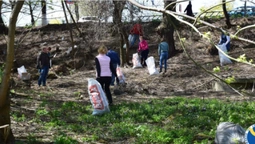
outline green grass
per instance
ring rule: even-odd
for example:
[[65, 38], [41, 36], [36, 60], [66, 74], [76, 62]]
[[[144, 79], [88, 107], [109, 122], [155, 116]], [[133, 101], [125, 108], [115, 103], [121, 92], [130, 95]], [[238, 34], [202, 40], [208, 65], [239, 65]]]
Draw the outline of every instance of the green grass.
[[[92, 106], [88, 104], [73, 102], [63, 102], [57, 104], [51, 101], [46, 102], [44, 101], [36, 111], [34, 121], [41, 125], [43, 129], [47, 130], [52, 129], [57, 129], [54, 133], [54, 137], [52, 142], [61, 144], [93, 142], [102, 142], [104, 143], [116, 141], [124, 141], [132, 139], [132, 143], [173, 143], [178, 144], [201, 143], [213, 143], [215, 135], [216, 128], [219, 123], [227, 121], [240, 124], [245, 129], [254, 124], [255, 114], [254, 116], [255, 103], [251, 102], [220, 101], [215, 99], [206, 100], [177, 97], [161, 100], [153, 100], [149, 102], [137, 103], [123, 103], [110, 107], [111, 112], [103, 115], [97, 116], [92, 116]], [[16, 112], [11, 115], [16, 121], [24, 121], [28, 117]], [[34, 134], [31, 141], [36, 141]], [[81, 136], [78, 138], [72, 136], [74, 135]], [[67, 133], [73, 133], [70, 135]]]

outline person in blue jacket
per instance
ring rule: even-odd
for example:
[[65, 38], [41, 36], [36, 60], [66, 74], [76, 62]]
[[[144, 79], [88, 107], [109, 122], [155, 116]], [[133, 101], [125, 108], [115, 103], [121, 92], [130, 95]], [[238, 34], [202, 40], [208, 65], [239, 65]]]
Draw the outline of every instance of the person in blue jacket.
[[[113, 50], [112, 50], [108, 48], [107, 54], [105, 54], [109, 57], [110, 57], [112, 63], [115, 70], [116, 70], [117, 66], [120, 65], [120, 59], [118, 53]], [[113, 73], [112, 76], [111, 84], [113, 87], [115, 80], [115, 76]]]
[[160, 63], [159, 61], [160, 68], [160, 72], [159, 70], [160, 74], [162, 71], [162, 67], [164, 63], [164, 67], [165, 71], [164, 72], [168, 71], [167, 70], [167, 62], [168, 56], [169, 46], [167, 42], [166, 42], [164, 38], [163, 39], [162, 37], [161, 42], [158, 46], [158, 54], [160, 58]]
[[230, 51], [230, 36], [227, 35], [223, 33], [222, 32], [219, 43], [218, 44], [220, 45], [225, 44], [226, 46], [227, 51]]

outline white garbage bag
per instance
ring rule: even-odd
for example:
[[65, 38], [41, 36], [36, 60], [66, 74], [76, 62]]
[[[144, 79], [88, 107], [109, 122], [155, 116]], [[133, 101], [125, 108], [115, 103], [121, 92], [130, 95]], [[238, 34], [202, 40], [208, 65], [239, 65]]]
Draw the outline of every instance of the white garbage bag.
[[216, 131], [215, 143], [218, 144], [236, 144], [236, 143], [240, 144], [245, 142], [245, 131], [240, 125], [229, 122], [223, 122], [219, 124]]
[[93, 109], [93, 111], [92, 115], [99, 115], [105, 113], [110, 112], [109, 105], [107, 99], [103, 90], [99, 82], [96, 80], [92, 78], [88, 78], [88, 93], [90, 97], [90, 101], [92, 105]]
[[138, 53], [134, 53], [132, 58], [133, 68], [133, 69], [136, 68], [141, 68], [142, 66], [140, 59], [140, 57]]
[[[128, 37], [129, 44], [131, 44], [132, 38], [133, 37], [130, 33]], [[124, 43], [123, 48], [126, 49], [126, 44], [125, 45]]]
[[29, 74], [24, 66], [24, 65], [18, 68], [17, 69], [18, 73], [18, 77], [23, 80], [29, 80], [31, 75]]
[[153, 56], [151, 56], [147, 58], [145, 62], [146, 62], [148, 70], [149, 70], [149, 74], [152, 75], [160, 74], [159, 73], [159, 72], [156, 68], [155, 64], [155, 60]]
[[119, 80], [119, 84], [124, 84], [125, 83], [125, 79], [124, 74], [123, 74], [119, 65], [117, 65], [116, 72]]
[[[223, 54], [222, 52], [218, 51], [219, 56], [220, 60], [220, 65], [222, 66], [227, 64], [231, 64], [232, 63], [230, 59]], [[226, 44], [221, 44], [223, 45], [218, 45], [218, 46], [224, 53], [228, 53], [227, 52]]]

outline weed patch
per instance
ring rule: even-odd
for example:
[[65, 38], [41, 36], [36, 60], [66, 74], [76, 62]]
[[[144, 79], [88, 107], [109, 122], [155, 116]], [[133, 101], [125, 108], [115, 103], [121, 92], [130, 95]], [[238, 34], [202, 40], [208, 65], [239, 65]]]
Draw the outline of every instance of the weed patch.
[[[64, 102], [54, 105], [52, 101], [44, 101], [36, 111], [35, 121], [45, 129], [58, 129], [52, 133], [54, 133], [53, 141], [56, 143], [67, 143], [90, 142], [109, 142], [126, 141], [130, 139], [135, 143], [174, 143], [178, 144], [189, 143], [204, 143], [213, 142], [214, 140], [216, 128], [219, 123], [227, 121], [240, 124], [242, 127], [247, 128], [253, 124], [253, 120], [255, 117], [253, 114], [255, 104], [251, 102], [240, 102], [222, 101], [214, 99], [207, 100], [203, 100], [196, 98], [193, 99], [189, 98], [176, 97], [162, 100], [153, 100], [149, 102], [137, 103], [122, 103], [111, 107], [111, 112], [100, 116], [94, 116], [91, 114], [92, 110], [91, 105], [86, 105], [76, 102]], [[13, 112], [12, 117], [15, 121], [23, 121], [27, 117]], [[77, 138], [73, 138], [74, 134]]]

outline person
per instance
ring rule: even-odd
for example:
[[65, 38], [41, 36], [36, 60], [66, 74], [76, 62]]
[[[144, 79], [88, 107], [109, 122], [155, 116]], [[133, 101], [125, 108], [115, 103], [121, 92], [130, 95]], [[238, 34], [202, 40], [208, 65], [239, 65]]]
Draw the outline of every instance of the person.
[[44, 47], [43, 48], [41, 54], [40, 54], [38, 59], [37, 66], [40, 70], [39, 69], [40, 75], [38, 80], [38, 84], [40, 87], [42, 83], [43, 86], [46, 86], [46, 81], [50, 65], [50, 58], [48, 54], [48, 48]]
[[227, 51], [230, 51], [230, 36], [227, 35], [223, 33], [222, 32], [219, 43], [218, 44], [220, 45], [225, 44], [226, 46]]
[[147, 66], [145, 60], [147, 59], [149, 51], [148, 45], [147, 41], [143, 39], [143, 36], [140, 36], [139, 38], [140, 40], [138, 49], [138, 53], [140, 53], [141, 57], [141, 63], [143, 67]]
[[184, 11], [184, 13], [185, 11], [187, 15], [193, 17], [194, 15], [192, 9], [192, 5], [190, 0], [189, 3]]
[[162, 67], [164, 63], [164, 67], [165, 71], [164, 72], [168, 71], [167, 70], [167, 62], [168, 56], [169, 46], [167, 42], [166, 42], [164, 38], [163, 39], [162, 37], [161, 42], [158, 46], [158, 54], [160, 58], [160, 64], [159, 62], [160, 68], [160, 72], [159, 70], [160, 74], [162, 71]]
[[112, 62], [110, 58], [111, 57], [106, 56], [107, 50], [106, 46], [102, 45], [98, 50], [98, 54], [99, 53], [95, 58], [96, 70], [97, 77], [96, 79], [101, 85], [106, 94], [109, 104], [110, 105], [112, 105], [113, 104], [112, 97], [110, 89], [110, 87], [112, 72], [116, 77], [116, 81], [118, 85], [119, 81], [119, 80], [116, 73], [116, 69], [114, 69]]
[[[108, 51], [106, 55], [109, 57], [110, 57], [112, 63], [115, 70], [116, 70], [117, 66], [120, 65], [120, 59], [117, 52], [113, 51], [115, 50], [108, 49]], [[114, 86], [115, 79], [115, 75], [112, 73], [111, 85]]]
[[130, 31], [130, 35], [132, 36], [129, 36], [130, 47], [134, 46], [135, 42], [138, 40], [139, 42], [139, 36], [142, 36], [143, 35], [142, 28], [141, 24], [138, 23], [134, 25]]

